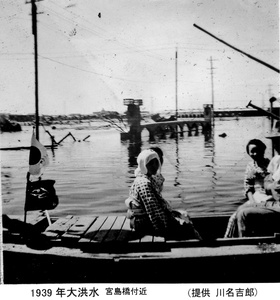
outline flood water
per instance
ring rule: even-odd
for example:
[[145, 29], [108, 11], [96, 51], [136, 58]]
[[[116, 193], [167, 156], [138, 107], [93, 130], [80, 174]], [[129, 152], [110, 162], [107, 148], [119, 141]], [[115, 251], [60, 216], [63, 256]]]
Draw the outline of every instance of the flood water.
[[[132, 143], [128, 141], [121, 141], [120, 132], [115, 129], [93, 126], [89, 127], [59, 126], [54, 130], [49, 127], [44, 128], [55, 136], [57, 142], [71, 132], [76, 141], [69, 135], [54, 152], [48, 149], [50, 164], [44, 172], [43, 179], [54, 179], [56, 189], [60, 202], [57, 208], [50, 213], [54, 216], [81, 215], [124, 214], [126, 210], [124, 201], [128, 195], [128, 191], [133, 181], [137, 155], [141, 150], [155, 145], [161, 147], [164, 153], [164, 161], [162, 172], [165, 178], [163, 196], [170, 201], [173, 207], [187, 209], [191, 215], [214, 213], [230, 213], [235, 210], [243, 196], [243, 184], [244, 172], [246, 165], [250, 159], [245, 148], [248, 141], [253, 138], [260, 138], [267, 146], [266, 156], [271, 159], [271, 141], [265, 138], [270, 129], [270, 121], [265, 117], [245, 117], [237, 119], [233, 118], [216, 119], [211, 135], [198, 134], [185, 132], [183, 136], [172, 137], [167, 134], [165, 138], [156, 137], [155, 141], [150, 141], [148, 131], [142, 131], [141, 143]], [[4, 150], [0, 151], [1, 161], [2, 213], [10, 215], [23, 214], [23, 210], [25, 198], [26, 174], [28, 170], [29, 150]], [[1, 147], [9, 147], [30, 146], [32, 131], [32, 126], [23, 126], [23, 132], [1, 133]], [[40, 142], [45, 145], [50, 143], [49, 135], [40, 127]], [[222, 133], [226, 133], [226, 137], [220, 137]], [[90, 137], [83, 141], [89, 134]]]

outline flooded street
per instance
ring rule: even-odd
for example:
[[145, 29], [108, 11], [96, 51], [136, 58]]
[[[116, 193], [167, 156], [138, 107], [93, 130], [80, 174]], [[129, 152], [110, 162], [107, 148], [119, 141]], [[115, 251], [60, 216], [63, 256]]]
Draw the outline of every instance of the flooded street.
[[[58, 142], [71, 131], [76, 141], [69, 136], [53, 151], [47, 149], [50, 160], [50, 164], [46, 169], [42, 179], [53, 179], [57, 181], [55, 185], [60, 204], [51, 214], [61, 216], [70, 214], [79, 215], [125, 214], [126, 209], [124, 203], [130, 186], [134, 178], [134, 170], [136, 166], [136, 157], [142, 149], [157, 145], [164, 151], [164, 161], [162, 172], [165, 178], [163, 196], [170, 201], [173, 207], [187, 209], [191, 215], [213, 213], [230, 213], [239, 205], [243, 195], [243, 180], [246, 164], [250, 160], [245, 148], [248, 141], [253, 138], [258, 138], [267, 144], [266, 156], [271, 158], [271, 147], [270, 140], [265, 139], [266, 134], [270, 129], [270, 121], [265, 117], [245, 117], [237, 119], [230, 118], [216, 119], [211, 136], [201, 134], [189, 136], [188, 131], [182, 136], [172, 138], [167, 135], [165, 139], [156, 138], [153, 142], [149, 140], [148, 131], [143, 130], [140, 144], [127, 141], [121, 141], [120, 134], [117, 130], [92, 127], [83, 128], [67, 127], [47, 128], [55, 137]], [[9, 150], [1, 151], [2, 211], [6, 214], [23, 214], [25, 196], [26, 174], [28, 170], [29, 150]], [[32, 126], [24, 126], [22, 132], [8, 133], [1, 133], [1, 147], [8, 147], [29, 146], [32, 132]], [[44, 130], [40, 127], [40, 140], [43, 145], [50, 144], [50, 138]], [[224, 132], [226, 137], [220, 137]], [[90, 137], [83, 141], [89, 134]]]

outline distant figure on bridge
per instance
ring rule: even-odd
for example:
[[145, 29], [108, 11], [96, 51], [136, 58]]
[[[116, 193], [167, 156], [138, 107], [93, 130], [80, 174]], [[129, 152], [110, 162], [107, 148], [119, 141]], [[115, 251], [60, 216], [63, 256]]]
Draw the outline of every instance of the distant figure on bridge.
[[230, 238], [238, 235], [237, 224], [237, 214], [239, 210], [243, 207], [260, 202], [265, 201], [271, 197], [267, 195], [264, 186], [264, 179], [268, 174], [267, 167], [269, 163], [269, 159], [265, 158], [265, 154], [266, 146], [261, 140], [257, 139], [253, 139], [248, 142], [246, 148], [247, 154], [253, 159], [247, 165], [245, 172], [244, 183], [244, 193], [246, 202], [239, 207], [235, 213], [230, 217], [225, 235], [226, 238]]
[[154, 151], [150, 149], [142, 150], [137, 159], [138, 166], [134, 173], [136, 177], [130, 189], [129, 197], [126, 201], [126, 205], [128, 206], [128, 215], [132, 229], [141, 234], [141, 235], [150, 234], [175, 239], [201, 239], [199, 234], [194, 228], [190, 219], [185, 213], [184, 215], [177, 211], [173, 211], [170, 205], [161, 195], [161, 189], [159, 192], [159, 186], [154, 177], [155, 175], [159, 175], [161, 171], [161, 164], [159, 155]]

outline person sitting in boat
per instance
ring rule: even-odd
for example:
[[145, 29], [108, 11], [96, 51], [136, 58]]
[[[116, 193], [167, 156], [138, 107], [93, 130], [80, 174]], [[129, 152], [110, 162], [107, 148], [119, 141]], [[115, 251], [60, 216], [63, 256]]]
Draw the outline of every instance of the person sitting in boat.
[[227, 228], [224, 237], [229, 238], [238, 236], [237, 224], [237, 220], [236, 218], [238, 210], [249, 205], [262, 202], [268, 200], [272, 196], [267, 195], [264, 187], [264, 179], [268, 174], [267, 168], [270, 161], [265, 155], [266, 146], [261, 140], [257, 139], [252, 139], [247, 143], [246, 148], [246, 153], [253, 159], [247, 164], [244, 179], [244, 193], [246, 202], [241, 205], [232, 215], [229, 220]]
[[273, 157], [268, 166], [267, 169], [269, 173], [264, 180], [264, 187], [269, 198], [259, 203], [254, 203], [247, 206], [242, 207], [238, 211], [236, 217], [237, 219], [238, 233], [240, 237], [249, 236], [267, 235], [271, 235], [276, 232], [280, 232], [280, 154], [280, 133], [266, 137], [272, 140], [273, 147], [278, 154]]
[[[163, 188], [163, 184], [165, 180], [164, 176], [162, 175], [161, 171], [157, 170], [159, 171], [155, 175], [151, 175], [154, 180], [155, 184], [155, 188], [158, 194], [159, 193], [161, 195]], [[163, 152], [160, 147], [155, 146], [154, 147], [150, 147], [149, 149], [155, 151], [158, 155], [160, 162], [161, 167], [162, 167], [164, 159], [163, 158]], [[125, 201], [125, 203], [128, 208], [128, 215], [132, 213], [132, 212], [130, 209], [131, 203], [133, 199], [134, 198], [128, 197]], [[137, 172], [141, 172], [140, 169], [141, 168], [137, 168], [135, 172], [135, 176], [139, 175], [137, 173]], [[172, 209], [168, 201], [164, 200], [166, 201], [166, 205], [168, 206], [171, 211]], [[173, 213], [176, 214], [176, 212]]]
[[[155, 151], [158, 155], [160, 162], [160, 168], [157, 172], [156, 174], [150, 176], [153, 178], [155, 184], [155, 188], [157, 192], [161, 197], [161, 195], [163, 188], [163, 184], [165, 180], [164, 176], [162, 175], [161, 170], [164, 161], [163, 157], [164, 155], [162, 150], [158, 146], [154, 146], [149, 148], [151, 150]], [[189, 220], [189, 217], [187, 211], [183, 210], [173, 210], [169, 202], [163, 198], [166, 203], [166, 205], [175, 217], [183, 219], [186, 218], [186, 220]], [[128, 206], [128, 211], [127, 213], [128, 217], [133, 213], [131, 209], [131, 205], [133, 198], [129, 197], [125, 200], [125, 201], [127, 208]], [[137, 173], [142, 171], [138, 167], [135, 172], [135, 176], [139, 175]]]
[[131, 228], [142, 235], [149, 234], [175, 239], [201, 239], [198, 233], [194, 228], [192, 223], [189, 217], [183, 216], [181, 217], [181, 213], [173, 210], [166, 200], [163, 198], [158, 190], [158, 185], [153, 177], [155, 175], [160, 173], [161, 165], [159, 157], [157, 153], [150, 149], [142, 151], [137, 158], [138, 167], [135, 171], [135, 175], [136, 177], [129, 191], [129, 203], [128, 216], [130, 219]]
[[[152, 176], [156, 183], [157, 192], [161, 194], [163, 189], [163, 184], [165, 180], [164, 176], [162, 175], [161, 171], [159, 171], [154, 175], [152, 175]], [[163, 164], [163, 152], [159, 147], [153, 146], [155, 147], [150, 147], [149, 149], [154, 151], [158, 154], [160, 162], [161, 168]], [[139, 170], [140, 172], [140, 169]]]

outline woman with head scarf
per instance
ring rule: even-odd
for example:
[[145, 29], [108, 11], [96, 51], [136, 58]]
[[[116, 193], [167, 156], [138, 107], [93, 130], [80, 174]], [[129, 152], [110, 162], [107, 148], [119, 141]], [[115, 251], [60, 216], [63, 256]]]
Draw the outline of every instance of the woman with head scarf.
[[161, 167], [161, 163], [158, 154], [154, 151], [150, 149], [142, 150], [137, 159], [138, 166], [134, 173], [136, 177], [130, 189], [129, 196], [127, 203], [129, 207], [128, 214], [131, 226], [135, 231], [141, 234], [150, 234], [167, 237], [188, 239], [193, 238], [200, 238], [198, 234], [193, 227], [192, 222], [188, 219], [183, 222], [179, 222], [175, 217], [169, 204], [162, 197], [158, 189], [158, 185], [154, 177], [155, 175], [160, 173]]

